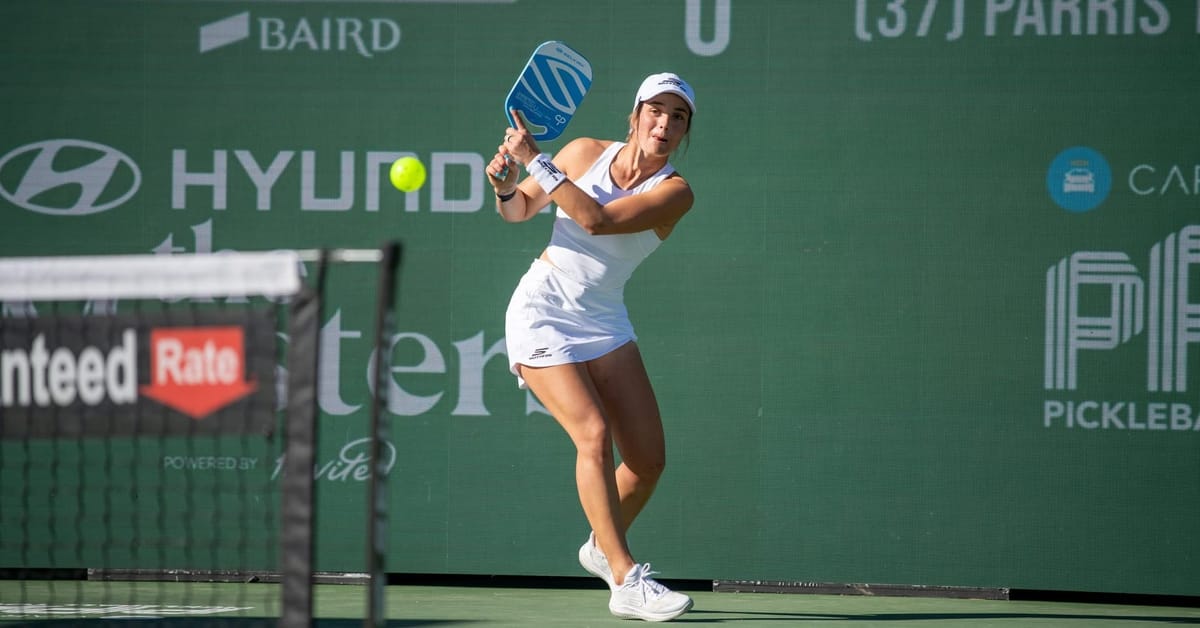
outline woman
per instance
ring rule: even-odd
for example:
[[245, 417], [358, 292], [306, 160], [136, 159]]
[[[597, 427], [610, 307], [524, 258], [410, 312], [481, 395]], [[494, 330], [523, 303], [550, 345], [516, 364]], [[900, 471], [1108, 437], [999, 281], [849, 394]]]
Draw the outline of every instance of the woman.
[[[620, 617], [661, 621], [676, 618], [693, 606], [690, 597], [667, 589], [650, 577], [650, 565], [636, 563], [626, 543], [626, 531], [648, 501], [665, 466], [664, 434], [658, 407], [623, 301], [623, 286], [637, 266], [668, 236], [693, 203], [692, 189], [667, 161], [688, 133], [695, 110], [693, 89], [675, 74], [665, 73], [648, 76], [636, 93], [625, 142], [580, 138], [567, 143], [552, 160], [540, 152], [518, 112], [487, 169], [497, 200], [497, 210], [507, 222], [527, 221], [552, 202], [558, 207], [551, 242], [518, 284], [506, 314], [506, 337], [510, 367], [521, 387], [531, 389], [569, 435], [577, 450], [576, 480], [582, 507], [593, 531], [578, 553], [583, 568], [605, 580], [611, 589], [610, 612]], [[524, 166], [529, 176], [518, 184], [519, 174], [512, 161]], [[621, 454], [622, 464], [614, 469], [613, 443]]]

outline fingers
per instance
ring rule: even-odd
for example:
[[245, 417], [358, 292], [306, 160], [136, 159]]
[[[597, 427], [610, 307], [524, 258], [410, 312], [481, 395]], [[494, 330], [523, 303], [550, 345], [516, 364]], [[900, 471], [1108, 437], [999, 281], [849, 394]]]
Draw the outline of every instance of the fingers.
[[501, 146], [507, 149], [512, 150], [517, 148], [529, 141], [529, 136], [528, 132], [517, 128], [510, 127], [505, 129], [504, 139]]
[[516, 164], [524, 164], [539, 153], [536, 143], [527, 128], [525, 118], [520, 110], [513, 107], [510, 111], [510, 116], [513, 126], [505, 129], [503, 143], [497, 147], [497, 152], [485, 169], [493, 185], [515, 185], [519, 176]]
[[511, 155], [523, 164], [541, 152], [532, 134], [528, 129], [523, 115], [520, 110], [514, 108], [510, 110], [515, 126], [507, 128], [505, 132], [503, 146], [507, 147]]
[[528, 152], [528, 144], [532, 142], [525, 133], [517, 129], [511, 127], [506, 129], [503, 141], [498, 149], [498, 153], [505, 156], [510, 160], [516, 160], [523, 164], [526, 160], [521, 157]]
[[504, 180], [501, 176], [507, 165], [507, 161], [503, 154], [498, 151], [486, 167], [485, 170], [490, 177], [497, 180]]
[[513, 108], [510, 111], [512, 120], [513, 120], [515, 127], [519, 132], [526, 133], [527, 129], [523, 115], [520, 110]]
[[494, 187], [501, 186], [510, 187], [516, 184], [519, 176], [518, 168], [513, 166], [513, 159], [507, 155], [508, 151], [502, 146], [484, 169]]

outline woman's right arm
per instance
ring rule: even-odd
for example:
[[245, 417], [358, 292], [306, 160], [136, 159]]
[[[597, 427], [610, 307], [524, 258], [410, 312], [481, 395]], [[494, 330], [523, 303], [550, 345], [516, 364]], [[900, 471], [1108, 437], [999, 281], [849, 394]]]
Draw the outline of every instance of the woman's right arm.
[[[507, 222], [523, 222], [537, 215], [550, 201], [549, 196], [531, 178], [527, 178], [511, 189], [512, 196], [506, 200], [502, 199], [501, 193], [506, 189], [502, 184], [495, 187], [497, 212]], [[510, 175], [515, 178], [514, 172], [520, 169], [520, 164], [513, 163], [509, 165]], [[489, 177], [494, 181], [495, 177]]]

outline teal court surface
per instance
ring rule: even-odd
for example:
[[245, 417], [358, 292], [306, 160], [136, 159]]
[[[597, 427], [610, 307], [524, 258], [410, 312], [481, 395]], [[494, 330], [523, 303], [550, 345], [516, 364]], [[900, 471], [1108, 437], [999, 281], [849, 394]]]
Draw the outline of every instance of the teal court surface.
[[[695, 601], [694, 610], [671, 623], [696, 626], [777, 628], [803, 626], [916, 628], [921, 627], [1085, 627], [1108, 628], [1200, 625], [1200, 608], [1193, 607], [872, 596], [848, 596], [688, 591]], [[273, 584], [0, 581], [0, 627], [33, 626], [47, 628], [85, 624], [103, 626], [272, 626], [279, 613], [279, 588]], [[560, 588], [401, 585], [387, 587], [387, 627], [478, 628], [578, 628], [639, 625], [607, 614], [607, 593], [601, 588]], [[361, 625], [367, 588], [359, 585], [318, 585], [315, 589], [315, 625], [326, 628]]]

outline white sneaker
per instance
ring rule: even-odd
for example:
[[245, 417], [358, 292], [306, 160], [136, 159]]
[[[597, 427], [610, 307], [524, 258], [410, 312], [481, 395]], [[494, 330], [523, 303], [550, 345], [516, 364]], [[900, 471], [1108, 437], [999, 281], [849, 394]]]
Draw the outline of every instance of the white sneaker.
[[648, 621], [669, 621], [681, 615], [692, 608], [693, 602], [690, 597], [670, 590], [650, 577], [653, 573], [648, 563], [643, 565], [634, 565], [627, 574], [623, 584], [613, 590], [609, 605], [610, 611], [615, 616], [627, 619], [640, 619]]
[[588, 540], [580, 547], [578, 556], [581, 566], [590, 573], [604, 580], [611, 590], [616, 589], [611, 569], [604, 554], [595, 543], [594, 532], [589, 535]]

